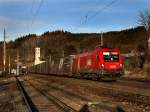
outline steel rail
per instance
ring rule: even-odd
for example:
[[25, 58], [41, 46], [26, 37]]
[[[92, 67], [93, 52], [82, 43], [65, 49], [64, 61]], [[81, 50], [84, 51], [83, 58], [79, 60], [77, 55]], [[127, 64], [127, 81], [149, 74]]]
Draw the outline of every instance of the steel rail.
[[36, 90], [39, 92], [49, 100], [51, 101], [61, 109], [65, 112], [79, 112], [73, 108], [69, 106], [58, 98], [51, 94], [49, 94], [45, 91], [41, 90], [40, 89], [36, 87], [32, 84], [29, 82], [30, 86], [31, 86]]
[[31, 99], [28, 95], [21, 83], [17, 77], [16, 78], [16, 82], [19, 89], [23, 98], [23, 100], [24, 100], [29, 112], [39, 112], [34, 104]]

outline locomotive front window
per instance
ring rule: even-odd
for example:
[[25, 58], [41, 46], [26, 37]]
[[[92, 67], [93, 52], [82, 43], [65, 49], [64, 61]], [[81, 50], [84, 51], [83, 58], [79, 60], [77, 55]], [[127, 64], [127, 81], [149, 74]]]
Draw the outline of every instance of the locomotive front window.
[[104, 61], [107, 62], [118, 62], [119, 60], [119, 56], [118, 52], [103, 52]]

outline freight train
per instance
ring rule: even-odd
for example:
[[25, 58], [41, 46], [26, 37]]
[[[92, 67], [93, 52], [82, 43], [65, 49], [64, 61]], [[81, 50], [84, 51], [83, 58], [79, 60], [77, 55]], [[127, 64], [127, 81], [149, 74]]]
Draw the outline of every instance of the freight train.
[[104, 48], [98, 48], [98, 49], [88, 52], [81, 53], [74, 55], [72, 55], [66, 58], [61, 58], [59, 63], [54, 63], [54, 61], [48, 61], [38, 65], [34, 66], [33, 65], [30, 69], [30, 72], [34, 73], [49, 74], [49, 75], [51, 74], [61, 76], [75, 77], [84, 78], [91, 78], [95, 80], [115, 80], [120, 77], [124, 74], [124, 71], [122, 62], [122, 58], [120, 50], [116, 49]]

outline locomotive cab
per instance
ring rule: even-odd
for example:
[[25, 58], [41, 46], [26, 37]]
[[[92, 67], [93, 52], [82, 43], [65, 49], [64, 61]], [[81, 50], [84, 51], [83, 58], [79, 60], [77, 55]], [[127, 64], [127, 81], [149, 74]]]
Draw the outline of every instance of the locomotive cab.
[[123, 73], [122, 59], [121, 54], [119, 50], [115, 50], [116, 49], [112, 50], [105, 50], [101, 52], [102, 59], [101, 60], [101, 77], [103, 80], [107, 80], [111, 79], [109, 80], [114, 80], [118, 77], [120, 77]]
[[100, 48], [95, 50], [94, 51], [81, 53], [74, 56], [73, 62], [71, 67], [72, 73], [75, 75], [73, 76], [78, 76], [82, 78], [103, 79], [101, 80], [115, 80], [121, 76], [122, 75], [123, 75], [122, 59], [121, 55], [120, 50], [114, 49], [104, 48]]

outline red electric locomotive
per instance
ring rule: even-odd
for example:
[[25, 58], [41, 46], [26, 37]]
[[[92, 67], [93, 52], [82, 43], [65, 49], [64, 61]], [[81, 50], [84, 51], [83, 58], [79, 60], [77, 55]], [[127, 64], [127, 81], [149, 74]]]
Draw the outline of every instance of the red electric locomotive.
[[79, 54], [74, 56], [72, 66], [72, 71], [73, 75], [76, 75], [81, 77], [82, 78], [103, 79], [101, 80], [117, 80], [115, 79], [123, 75], [124, 71], [123, 72], [122, 59], [121, 55], [120, 50], [115, 49], [103, 48], [99, 48], [99, 49], [89, 52]]

